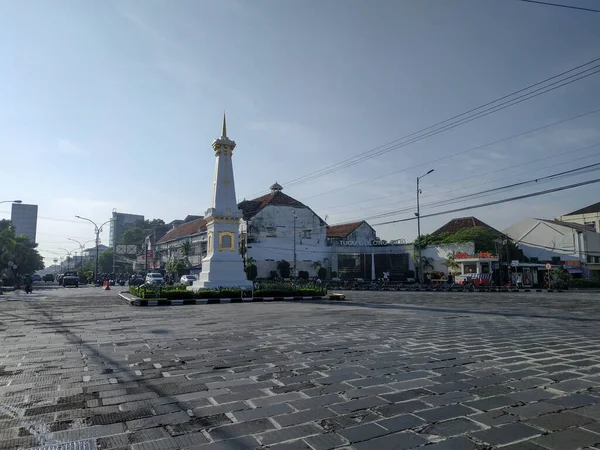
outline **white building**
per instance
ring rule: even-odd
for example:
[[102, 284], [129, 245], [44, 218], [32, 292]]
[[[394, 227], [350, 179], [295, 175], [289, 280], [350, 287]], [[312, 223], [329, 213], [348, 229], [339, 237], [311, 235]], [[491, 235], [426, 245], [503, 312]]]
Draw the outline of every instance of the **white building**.
[[592, 230], [596, 232], [600, 232], [600, 202], [599, 202], [556, 218], [556, 220], [566, 222], [574, 223], [587, 226]]
[[527, 218], [503, 231], [522, 249], [524, 255], [540, 262], [550, 262], [554, 264], [562, 264], [573, 276], [596, 278], [600, 278], [600, 234], [590, 230], [588, 226], [562, 221]]
[[326, 223], [307, 206], [282, 192], [283, 188], [276, 183], [271, 186], [270, 193], [252, 200], [245, 200], [238, 204], [238, 208], [242, 211], [243, 217], [240, 230], [240, 234], [247, 258], [252, 258], [257, 268], [258, 277], [267, 278], [271, 271], [277, 271], [277, 262], [283, 260], [289, 262], [293, 274], [293, 265], [296, 260], [296, 273], [303, 271], [308, 271], [310, 276], [316, 276], [315, 262], [319, 262], [323, 267], [327, 267], [330, 250], [327, 245], [326, 232]]

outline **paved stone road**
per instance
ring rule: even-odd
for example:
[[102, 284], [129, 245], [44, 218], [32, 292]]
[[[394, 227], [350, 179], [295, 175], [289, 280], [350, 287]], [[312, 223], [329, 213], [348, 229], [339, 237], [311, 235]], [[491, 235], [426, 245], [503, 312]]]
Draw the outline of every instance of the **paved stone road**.
[[117, 299], [115, 290], [41, 288], [28, 296], [18, 293], [0, 297], [0, 449], [28, 448], [77, 442], [80, 448], [99, 449], [319, 449], [408, 449], [445, 450], [494, 449], [522, 450], [595, 448], [600, 443], [600, 294], [349, 293], [350, 303], [276, 303], [134, 308]]

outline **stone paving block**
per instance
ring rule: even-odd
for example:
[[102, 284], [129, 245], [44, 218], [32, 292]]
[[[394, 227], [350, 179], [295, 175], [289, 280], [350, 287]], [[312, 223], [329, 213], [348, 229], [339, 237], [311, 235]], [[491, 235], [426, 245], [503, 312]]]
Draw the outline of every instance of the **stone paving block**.
[[292, 407], [285, 403], [281, 403], [277, 404], [254, 409], [249, 409], [238, 411], [233, 413], [234, 417], [239, 421], [244, 421], [275, 416], [288, 413], [295, 411]]
[[566, 408], [574, 408], [591, 404], [600, 403], [600, 397], [590, 395], [582, 393], [580, 394], [573, 394], [561, 397], [550, 399], [545, 402], [556, 405]]
[[380, 450], [400, 450], [411, 449], [420, 445], [427, 443], [428, 441], [422, 437], [412, 432], [403, 432], [372, 439], [367, 441], [355, 444], [352, 447], [356, 450], [371, 450], [375, 449]]
[[346, 444], [345, 440], [337, 434], [333, 433], [327, 433], [305, 438], [303, 440], [310, 445], [312, 449], [317, 450], [329, 450], [340, 447]]
[[527, 421], [528, 424], [551, 431], [556, 431], [566, 429], [566, 428], [577, 427], [587, 424], [593, 421], [593, 419], [566, 411], [545, 415]]
[[427, 390], [423, 389], [414, 389], [396, 393], [384, 394], [380, 395], [380, 397], [391, 403], [401, 402], [403, 401], [410, 400], [432, 395], [432, 391]]
[[572, 412], [581, 415], [592, 418], [596, 420], [600, 421], [600, 403], [596, 403], [591, 405], [582, 407], [581, 408], [573, 409]]
[[183, 411], [173, 413], [139, 419], [126, 422], [127, 429], [132, 431], [165, 425], [175, 424], [190, 421], [191, 419], [187, 413]]
[[271, 418], [283, 427], [285, 427], [325, 419], [336, 415], [330, 408], [321, 407], [311, 409], [273, 417]]
[[303, 424], [295, 426], [288, 427], [268, 432], [256, 436], [259, 441], [264, 445], [270, 445], [294, 439], [307, 437], [319, 434], [323, 432], [323, 429], [315, 424]]
[[261, 419], [258, 419], [251, 421], [242, 422], [214, 428], [209, 430], [209, 434], [213, 440], [223, 440], [235, 438], [250, 434], [258, 434], [275, 428], [272, 422], [265, 418]]
[[342, 437], [351, 443], [363, 442], [370, 439], [388, 434], [391, 432], [387, 429], [374, 423], [367, 423], [359, 426], [343, 429], [338, 432]]
[[328, 394], [326, 395], [318, 396], [316, 397], [288, 402], [291, 406], [299, 410], [301, 410], [323, 406], [331, 405], [337, 403], [345, 401], [340, 395], [336, 394]]
[[386, 401], [378, 397], [368, 397], [360, 399], [332, 405], [330, 405], [329, 408], [339, 414], [343, 414], [352, 412], [364, 409], [371, 408], [382, 405], [387, 403]]
[[434, 444], [427, 446], [423, 447], [424, 450], [478, 450], [482, 448], [466, 437], [460, 436], [458, 437], [450, 438]]
[[416, 415], [429, 422], [435, 422], [474, 414], [480, 412], [476, 410], [463, 405], [458, 404], [456, 405], [452, 405], [429, 409], [415, 412]]
[[533, 418], [542, 415], [558, 411], [559, 410], [564, 409], [564, 406], [556, 405], [542, 401], [540, 402], [532, 403], [522, 406], [512, 407], [503, 409], [508, 413], [523, 418]]
[[548, 399], [553, 398], [558, 395], [545, 389], [537, 389], [531, 389], [523, 391], [513, 392], [507, 394], [507, 396], [516, 401], [520, 401], [526, 403], [534, 402]]
[[307, 444], [304, 440], [300, 439], [288, 442], [269, 446], [269, 450], [313, 450], [313, 448]]
[[511, 423], [508, 424], [477, 432], [469, 433], [471, 436], [479, 440], [492, 445], [504, 445], [541, 435], [543, 432], [537, 429], [521, 423]]
[[484, 426], [478, 424], [468, 419], [460, 417], [462, 418], [453, 419], [427, 426], [422, 431], [423, 434], [428, 434], [447, 437], [461, 435], [470, 432], [478, 431], [484, 428]]
[[472, 385], [464, 381], [455, 381], [455, 382], [432, 385], [428, 386], [428, 390], [429, 390], [437, 394], [443, 394], [451, 392], [462, 391], [466, 391], [472, 388]]
[[255, 405], [257, 407], [272, 405], [280, 403], [290, 402], [301, 399], [305, 399], [304, 395], [298, 392], [291, 392], [293, 393], [279, 394], [274, 395], [256, 398], [249, 399], [248, 401]]
[[421, 378], [419, 379], [411, 380], [391, 383], [387, 385], [395, 390], [400, 391], [412, 390], [418, 388], [428, 387], [437, 384], [429, 379], [425, 378]]
[[476, 399], [474, 395], [468, 392], [459, 391], [457, 392], [449, 392], [444, 394], [425, 397], [421, 397], [421, 401], [429, 404], [433, 406], [442, 406], [464, 402]]
[[534, 439], [534, 442], [546, 448], [554, 450], [574, 450], [588, 446], [593, 446], [600, 443], [600, 435], [578, 428], [574, 428], [560, 431]]
[[224, 440], [219, 441], [207, 444], [193, 447], [194, 450], [248, 450], [255, 449], [261, 447], [261, 446], [256, 439], [250, 436], [245, 436], [243, 437], [235, 438]]
[[411, 413], [415, 411], [426, 409], [430, 409], [430, 406], [420, 401], [415, 400], [411, 401], [407, 401], [398, 403], [382, 405], [372, 409], [385, 417], [389, 417], [404, 413]]
[[475, 395], [482, 398], [487, 397], [507, 394], [513, 392], [511, 389], [504, 385], [490, 385], [486, 386], [473, 388], [468, 391], [470, 394]]
[[503, 447], [502, 446], [502, 450], [548, 450], [544, 447], [542, 447], [536, 444], [531, 440], [526, 440], [528, 441], [524, 441], [513, 444]]
[[500, 410], [494, 410], [488, 412], [472, 415], [468, 417], [472, 420], [489, 426], [495, 426], [507, 423], [516, 422], [520, 418], [517, 416], [509, 414], [504, 411]]
[[76, 429], [71, 429], [63, 431], [57, 431], [48, 435], [48, 439], [52, 439], [59, 442], [75, 441], [89, 439], [93, 439], [102, 437], [121, 433], [126, 430], [123, 423], [94, 426]]
[[465, 402], [463, 402], [464, 405], [481, 411], [488, 411], [505, 407], [515, 404], [519, 402], [507, 396], [500, 395], [498, 396], [488, 397], [480, 400]]
[[593, 382], [581, 379], [572, 379], [552, 384], [548, 387], [557, 390], [570, 393], [575, 392], [580, 392], [592, 387], [598, 386], [598, 383]]
[[378, 425], [386, 429], [392, 433], [409, 429], [417, 427], [427, 423], [420, 418], [410, 414], [401, 415], [386, 419], [375, 422]]

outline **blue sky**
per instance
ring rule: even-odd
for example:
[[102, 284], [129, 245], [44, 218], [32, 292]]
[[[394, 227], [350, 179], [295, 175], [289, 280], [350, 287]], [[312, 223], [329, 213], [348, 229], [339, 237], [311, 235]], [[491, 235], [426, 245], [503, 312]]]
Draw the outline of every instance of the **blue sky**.
[[[237, 142], [234, 160], [238, 198], [253, 198], [277, 180], [287, 193], [302, 201], [333, 224], [414, 205], [415, 177], [434, 167], [435, 172], [423, 180], [423, 203], [447, 198], [600, 162], [600, 147], [560, 154], [600, 142], [599, 113], [435, 163], [427, 162], [600, 107], [600, 74], [524, 103], [335, 173], [286, 189], [286, 182], [393, 140], [525, 86], [600, 56], [600, 14], [536, 5], [513, 0], [311, 1], [91, 1], [41, 0], [37, 2], [8, 1], [0, 2], [0, 150], [0, 200], [15, 198], [39, 205], [38, 239], [43, 255], [51, 258], [61, 247], [76, 248], [67, 238], [93, 239], [93, 229], [73, 218], [77, 214], [104, 222], [114, 209], [169, 221], [191, 214], [203, 214], [209, 205], [214, 165], [211, 143], [220, 133], [221, 115], [227, 110], [229, 136]], [[598, 201], [598, 185], [455, 215], [474, 215], [500, 229], [528, 216], [553, 217]], [[598, 172], [453, 205], [461, 206], [597, 177]], [[415, 222], [378, 227], [382, 238], [415, 238]], [[430, 232], [454, 216], [449, 215], [423, 220], [423, 232]], [[563, 1], [593, 8], [595, 0]], [[8, 217], [10, 207], [1, 205], [0, 218]], [[410, 217], [410, 211], [383, 220]], [[399, 172], [370, 182], [366, 180], [393, 172]], [[108, 243], [108, 226], [102, 240]], [[424, 208], [423, 213], [443, 210]]]

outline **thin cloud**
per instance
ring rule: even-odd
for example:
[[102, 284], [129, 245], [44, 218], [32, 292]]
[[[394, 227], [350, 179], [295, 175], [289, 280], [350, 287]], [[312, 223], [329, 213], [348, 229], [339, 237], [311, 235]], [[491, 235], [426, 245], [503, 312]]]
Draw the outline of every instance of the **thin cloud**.
[[62, 138], [57, 140], [57, 149], [59, 153], [66, 155], [77, 156], [81, 156], [90, 155], [90, 152], [84, 149], [78, 145], [71, 141], [67, 139]]

